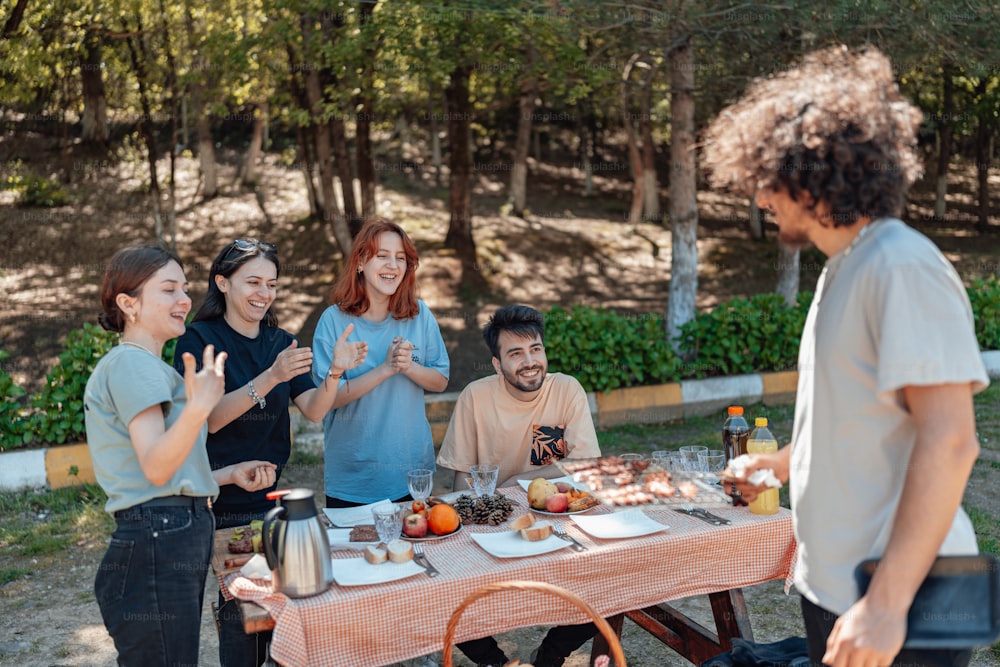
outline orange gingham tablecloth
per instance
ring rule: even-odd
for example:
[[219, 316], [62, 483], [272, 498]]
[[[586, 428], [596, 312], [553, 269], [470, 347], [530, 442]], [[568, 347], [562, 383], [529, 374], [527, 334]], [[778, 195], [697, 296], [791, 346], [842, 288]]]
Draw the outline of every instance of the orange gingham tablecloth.
[[[746, 507], [710, 510], [733, 521], [729, 526], [714, 526], [662, 506], [645, 506], [647, 516], [670, 527], [665, 531], [637, 538], [607, 540], [590, 537], [569, 518], [550, 517], [589, 549], [580, 553], [567, 548], [549, 554], [520, 558], [499, 559], [483, 551], [470, 537], [471, 532], [499, 532], [506, 528], [472, 525], [449, 537], [422, 543], [426, 555], [442, 574], [433, 579], [422, 574], [399, 581], [366, 586], [341, 587], [335, 583], [321, 595], [296, 600], [271, 592], [269, 583], [252, 581], [237, 574], [226, 576], [226, 585], [237, 598], [258, 602], [276, 621], [270, 654], [284, 666], [377, 667], [442, 650], [447, 621], [466, 595], [487, 584], [510, 579], [544, 581], [575, 592], [605, 617], [671, 600], [748, 586], [783, 577], [789, 583], [795, 552], [791, 513], [783, 508], [771, 516], [752, 515]], [[455, 643], [527, 626], [577, 624], [591, 619], [568, 604], [539, 593], [504, 591], [479, 600], [464, 611], [455, 636]], [[526, 494], [518, 487], [501, 490], [517, 502], [514, 517], [526, 510]], [[333, 558], [358, 558], [359, 552], [335, 551]], [[591, 514], [611, 511], [602, 505]]]

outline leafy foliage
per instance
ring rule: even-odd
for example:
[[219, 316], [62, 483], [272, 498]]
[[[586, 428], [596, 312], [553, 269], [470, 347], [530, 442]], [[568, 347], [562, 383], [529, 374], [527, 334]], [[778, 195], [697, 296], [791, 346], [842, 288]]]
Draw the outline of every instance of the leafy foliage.
[[[15, 384], [4, 366], [0, 365], [0, 394], [3, 398], [0, 408], [0, 451], [12, 448], [21, 444], [25, 426], [22, 414], [24, 407], [18, 399], [25, 394], [25, 389]], [[0, 364], [6, 361], [10, 355], [7, 351], [0, 350]]]
[[56, 444], [85, 439], [85, 427], [83, 405], [84, 389], [94, 367], [101, 357], [108, 352], [117, 340], [117, 334], [105, 331], [96, 325], [85, 323], [82, 328], [73, 331], [68, 334], [64, 349], [52, 371], [47, 375], [45, 387], [31, 398], [31, 406], [34, 410], [29, 419], [28, 426], [22, 437], [23, 442], [51, 443]]
[[967, 290], [972, 306], [975, 319], [975, 327], [978, 344], [982, 350], [1000, 350], [1000, 278], [974, 280]]
[[70, 202], [70, 196], [57, 181], [32, 174], [25, 174], [15, 173], [6, 178], [3, 185], [5, 189], [14, 190], [19, 193], [18, 204], [22, 206], [53, 207], [62, 206]]
[[656, 315], [626, 316], [601, 308], [577, 305], [568, 311], [556, 305], [546, 315], [545, 331], [546, 353], [551, 371], [565, 372], [576, 377], [588, 391], [607, 391], [618, 387], [669, 382], [679, 378], [680, 361], [666, 340], [661, 317]]
[[747, 299], [735, 298], [722, 304], [713, 311], [700, 314], [681, 327], [681, 346], [693, 361], [689, 366], [689, 375], [695, 377], [786, 370], [794, 368], [797, 359], [798, 347], [812, 293], [799, 293], [795, 307], [787, 307], [782, 297], [776, 294], [759, 294]]

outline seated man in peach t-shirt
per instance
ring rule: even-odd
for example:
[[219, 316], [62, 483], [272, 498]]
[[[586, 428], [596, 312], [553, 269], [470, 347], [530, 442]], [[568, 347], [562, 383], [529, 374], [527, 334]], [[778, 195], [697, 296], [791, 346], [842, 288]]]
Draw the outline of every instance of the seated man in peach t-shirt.
[[[492, 362], [497, 374], [469, 383], [459, 396], [437, 459], [437, 465], [454, 470], [454, 490], [469, 489], [467, 478], [470, 466], [481, 463], [496, 463], [499, 467], [498, 486], [513, 486], [519, 479], [552, 478], [563, 474], [552, 462], [565, 458], [593, 458], [601, 455], [585, 391], [575, 378], [559, 373], [548, 374], [544, 343], [544, 316], [528, 306], [513, 305], [498, 309], [483, 329], [484, 338], [492, 354]], [[568, 655], [597, 633], [593, 623], [552, 628], [530, 660], [535, 667], [560, 667]], [[457, 644], [464, 654], [481, 666], [506, 664], [508, 659], [491, 636]]]

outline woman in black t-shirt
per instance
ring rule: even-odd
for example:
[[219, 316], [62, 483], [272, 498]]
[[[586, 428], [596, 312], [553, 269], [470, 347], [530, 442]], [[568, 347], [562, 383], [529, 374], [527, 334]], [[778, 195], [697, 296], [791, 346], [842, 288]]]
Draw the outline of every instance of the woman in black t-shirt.
[[[202, 351], [208, 344], [229, 355], [225, 370], [225, 393], [208, 418], [207, 452], [213, 469], [253, 458], [274, 462], [278, 468], [269, 487], [253, 493], [226, 486], [214, 505], [218, 528], [246, 525], [252, 520], [261, 518], [274, 504], [265, 498], [268, 491], [273, 490], [290, 455], [291, 441], [288, 408], [292, 401], [307, 419], [318, 422], [332, 408], [341, 374], [361, 364], [367, 353], [367, 344], [346, 341], [349, 329], [334, 344], [331, 365], [322, 384], [318, 388], [311, 379], [312, 351], [307, 347], [299, 347], [296, 338], [279, 327], [271, 307], [276, 299], [280, 265], [274, 245], [253, 240], [237, 240], [227, 245], [211, 264], [207, 297], [177, 344], [176, 361], [187, 351], [200, 360]], [[265, 657], [264, 647], [270, 634], [245, 635], [234, 602], [227, 604], [220, 594], [220, 658], [223, 665], [261, 665]]]

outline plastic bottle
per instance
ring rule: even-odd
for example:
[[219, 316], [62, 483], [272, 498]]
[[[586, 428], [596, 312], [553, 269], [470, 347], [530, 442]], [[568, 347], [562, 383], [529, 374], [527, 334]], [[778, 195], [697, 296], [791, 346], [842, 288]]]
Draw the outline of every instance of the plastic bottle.
[[746, 444], [750, 433], [750, 429], [743, 415], [744, 411], [743, 406], [729, 406], [728, 415], [722, 430], [722, 440], [726, 463], [738, 456], [747, 453]]
[[[748, 454], [768, 454], [777, 452], [778, 448], [777, 441], [768, 428], [768, 419], [763, 417], [757, 417], [755, 421], [755, 428], [746, 443]], [[780, 504], [778, 488], [768, 488], [757, 496], [749, 505], [751, 512], [757, 514], [773, 514], [777, 512]]]

